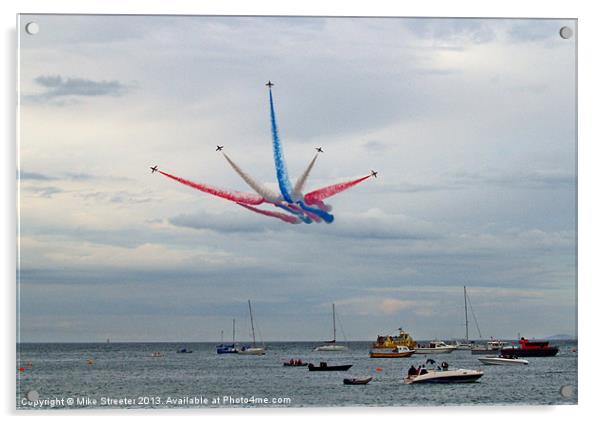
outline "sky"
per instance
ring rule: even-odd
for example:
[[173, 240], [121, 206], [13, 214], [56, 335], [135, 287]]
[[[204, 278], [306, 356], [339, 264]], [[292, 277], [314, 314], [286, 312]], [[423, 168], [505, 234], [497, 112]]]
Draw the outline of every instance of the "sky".
[[[483, 337], [537, 337], [576, 333], [576, 175], [575, 40], [559, 37], [560, 26], [576, 27], [573, 20], [267, 18], [23, 15], [20, 20], [19, 77], [19, 340], [24, 341], [215, 341], [237, 320], [239, 339], [250, 338], [247, 298], [251, 300], [262, 340], [328, 340], [331, 336], [331, 303], [337, 306], [339, 340], [372, 340], [401, 326], [418, 339], [455, 339], [464, 336], [464, 285]], [[324, 147], [307, 185], [310, 189], [379, 171], [379, 176], [331, 199], [335, 221], [331, 224], [291, 225], [254, 214], [228, 202], [191, 189], [148, 171], [151, 164], [187, 179], [251, 192], [214, 148], [224, 144], [229, 156], [268, 186], [277, 188], [272, 155], [266, 82], [274, 80], [273, 94], [284, 151], [293, 178], [305, 168], [318, 145]], [[22, 30], [30, 20], [39, 23], [39, 33], [30, 36]], [[474, 317], [469, 314], [470, 338], [478, 338]]]

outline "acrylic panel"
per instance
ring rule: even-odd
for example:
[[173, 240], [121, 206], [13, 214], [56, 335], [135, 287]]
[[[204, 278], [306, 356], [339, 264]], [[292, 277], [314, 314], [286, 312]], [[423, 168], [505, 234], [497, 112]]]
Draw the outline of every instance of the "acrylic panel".
[[577, 404], [576, 155], [577, 21], [573, 19], [512, 19], [81, 15], [24, 15], [18, 17], [18, 216], [16, 405], [18, 409], [307, 407]]

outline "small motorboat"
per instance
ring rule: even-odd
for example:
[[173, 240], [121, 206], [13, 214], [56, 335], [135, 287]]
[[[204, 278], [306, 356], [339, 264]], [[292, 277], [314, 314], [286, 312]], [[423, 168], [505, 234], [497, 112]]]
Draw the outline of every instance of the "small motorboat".
[[484, 372], [480, 370], [460, 369], [441, 371], [437, 370], [428, 370], [424, 373], [420, 375], [406, 377], [403, 381], [407, 384], [424, 383], [444, 383], [448, 384], [453, 383], [471, 383], [476, 381], [483, 376]]
[[515, 357], [505, 356], [502, 355], [498, 356], [490, 356], [479, 358], [478, 359], [480, 362], [486, 365], [528, 365], [529, 361]]
[[320, 362], [320, 366], [315, 366], [314, 364], [310, 363], [308, 366], [309, 371], [346, 371], [352, 367], [352, 364], [342, 365], [334, 365], [328, 366], [326, 362]]
[[415, 349], [415, 354], [426, 354], [445, 353], [449, 353], [453, 352], [456, 348], [456, 346], [449, 345], [442, 341], [431, 341], [428, 346], [424, 346], [418, 345]]
[[445, 384], [460, 383], [471, 383], [475, 382], [482, 377], [484, 373], [482, 370], [460, 369], [449, 369], [447, 362], [442, 362], [438, 365], [433, 359], [427, 359], [426, 363], [416, 368], [412, 365], [407, 375], [404, 379], [404, 384], [429, 383]]
[[185, 347], [181, 347], [175, 352], [178, 353], [192, 353], [193, 351], [188, 349]]
[[487, 345], [474, 345], [471, 349], [471, 354], [476, 355], [491, 354], [495, 354], [500, 352], [501, 350], [507, 343], [503, 341], [499, 340], [492, 339], [485, 344]]
[[158, 357], [162, 357], [164, 356], [162, 352], [160, 352], [156, 351], [158, 352], [153, 352], [151, 355], [151, 357], [157, 358]]
[[357, 377], [349, 378], [345, 378], [342, 382], [346, 385], [365, 385], [369, 383], [372, 379], [371, 375], [366, 377], [362, 377], [358, 378]]

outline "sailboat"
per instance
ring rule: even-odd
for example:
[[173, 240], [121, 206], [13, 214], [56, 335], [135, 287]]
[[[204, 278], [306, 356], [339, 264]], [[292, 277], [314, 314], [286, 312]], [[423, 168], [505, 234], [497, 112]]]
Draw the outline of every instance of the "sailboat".
[[220, 345], [216, 346], [217, 354], [225, 354], [238, 353], [238, 350], [235, 345], [235, 319], [233, 319], [232, 336], [232, 344], [225, 345], [223, 342], [223, 330], [222, 333], [222, 341]]
[[469, 341], [468, 326], [468, 318], [467, 297], [466, 286], [464, 286], [464, 299], [465, 321], [465, 336], [464, 340], [460, 341], [456, 341], [455, 344], [456, 349], [461, 350], [471, 350], [474, 344], [474, 343]]
[[328, 342], [321, 346], [315, 348], [314, 351], [342, 351], [347, 350], [346, 346], [336, 344], [336, 321], [335, 306], [333, 302], [332, 306], [333, 326], [333, 340]]
[[252, 333], [253, 342], [252, 346], [244, 346], [239, 349], [236, 353], [246, 355], [266, 355], [265, 347], [259, 347], [256, 345], [256, 341], [254, 323], [252, 309], [250, 300], [248, 300], [248, 304], [250, 316]]

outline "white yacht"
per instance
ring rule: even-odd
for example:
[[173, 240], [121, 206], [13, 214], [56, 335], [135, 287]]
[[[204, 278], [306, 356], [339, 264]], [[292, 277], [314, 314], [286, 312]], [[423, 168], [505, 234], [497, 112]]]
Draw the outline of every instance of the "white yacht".
[[453, 352], [457, 347], [453, 345], [449, 345], [442, 341], [431, 341], [428, 346], [418, 345], [415, 348], [415, 354], [432, 354], [445, 353], [449, 353]]
[[249, 311], [250, 315], [253, 342], [252, 346], [243, 346], [237, 350], [236, 354], [245, 355], [266, 355], [265, 347], [260, 347], [256, 345], [256, 341], [254, 323], [252, 309], [250, 300], [248, 300]]
[[343, 351], [347, 350], [347, 346], [341, 345], [336, 344], [336, 321], [335, 306], [336, 305], [332, 304], [332, 308], [333, 330], [333, 340], [325, 343], [324, 345], [316, 347], [313, 351], [319, 351], [334, 352]]

